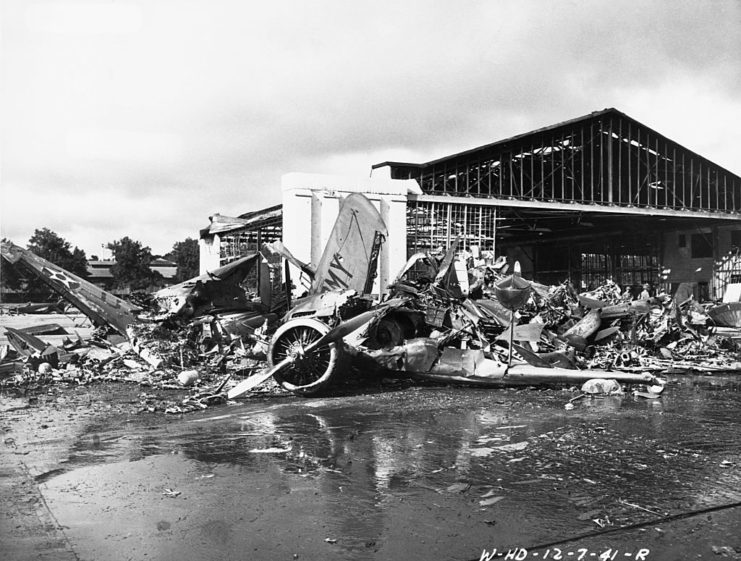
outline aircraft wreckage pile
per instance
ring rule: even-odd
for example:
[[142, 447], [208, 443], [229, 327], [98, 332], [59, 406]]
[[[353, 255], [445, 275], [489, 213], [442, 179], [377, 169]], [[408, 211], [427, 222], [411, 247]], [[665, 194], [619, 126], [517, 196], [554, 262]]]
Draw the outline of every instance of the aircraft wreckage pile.
[[[581, 388], [583, 393], [622, 392], [621, 384], [631, 385], [641, 397], [658, 397], [663, 388], [662, 374], [685, 371], [739, 371], [739, 347], [731, 335], [720, 335], [703, 307], [681, 288], [675, 296], [632, 301], [613, 282], [579, 295], [569, 283], [549, 287], [525, 280], [502, 260], [457, 251], [457, 241], [443, 254], [418, 254], [411, 258], [381, 301], [370, 296], [378, 254], [386, 227], [363, 196], [351, 196], [345, 200], [323, 258], [316, 269], [299, 261], [278, 242], [209, 273], [155, 293], [147, 304], [134, 306], [19, 247], [3, 241], [2, 256], [13, 263], [20, 262], [82, 311], [97, 328], [89, 339], [66, 340], [60, 347], [46, 344], [34, 331], [5, 327], [8, 344], [0, 353], [0, 388], [55, 383], [81, 384], [96, 381], [127, 380], [155, 388], [191, 388], [189, 397], [166, 411], [179, 412], [206, 407], [260, 388], [262, 392], [288, 391], [306, 396], [330, 392], [345, 380], [399, 378], [488, 387], [519, 386], [561, 386]], [[301, 281], [310, 281], [307, 294], [293, 303], [288, 262], [301, 272]]]

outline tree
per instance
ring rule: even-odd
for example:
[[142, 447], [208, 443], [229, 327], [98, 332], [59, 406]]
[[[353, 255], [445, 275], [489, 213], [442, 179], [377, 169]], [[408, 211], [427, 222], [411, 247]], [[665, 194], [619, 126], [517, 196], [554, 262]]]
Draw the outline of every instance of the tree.
[[163, 277], [157, 272], [150, 269], [153, 258], [150, 248], [144, 246], [139, 242], [125, 237], [121, 239], [107, 244], [107, 248], [111, 251], [116, 262], [111, 269], [114, 281], [114, 286], [118, 288], [129, 288], [133, 290], [144, 290], [161, 283]]
[[[5, 292], [12, 294], [16, 291], [24, 289], [24, 282], [25, 278], [21, 271], [19, 271], [17, 266], [11, 263], [0, 256], [0, 301], [6, 297], [2, 294]], [[4, 238], [3, 237], [2, 242], [8, 242], [10, 241]]]
[[88, 277], [87, 264], [87, 259], [84, 251], [76, 247], [72, 249], [71, 244], [54, 232], [47, 228], [36, 229], [33, 235], [29, 240], [27, 248], [35, 254], [51, 262], [72, 273], [84, 278]]
[[[69, 242], [48, 228], [41, 228], [35, 230], [27, 245], [27, 249], [39, 256], [82, 278], [88, 278], [86, 255], [84, 251], [76, 247], [72, 248]], [[4, 285], [11, 288], [20, 288], [24, 299], [41, 302], [57, 298], [59, 296], [34, 274], [29, 273], [25, 268], [8, 267], [3, 273]]]
[[198, 275], [200, 258], [198, 241], [192, 238], [186, 238], [185, 240], [174, 244], [172, 250], [166, 257], [177, 263], [177, 270], [175, 280], [177, 282], [185, 281]]

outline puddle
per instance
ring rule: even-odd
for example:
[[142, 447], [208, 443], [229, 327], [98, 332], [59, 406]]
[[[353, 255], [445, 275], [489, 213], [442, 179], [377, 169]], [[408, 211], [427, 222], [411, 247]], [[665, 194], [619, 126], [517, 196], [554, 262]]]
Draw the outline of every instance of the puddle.
[[598, 524], [623, 525], [712, 505], [741, 500], [741, 443], [738, 439], [741, 401], [736, 380], [682, 380], [667, 387], [659, 404], [628, 395], [581, 399], [570, 412], [562, 407], [574, 394], [560, 391], [433, 389], [415, 389], [386, 394], [281, 402], [249, 402], [237, 408], [214, 408], [196, 416], [115, 418], [89, 426], [76, 437], [59, 471], [42, 479], [43, 492], [60, 523], [87, 558], [135, 556], [148, 546], [150, 557], [227, 559], [260, 551], [275, 552], [275, 558], [313, 558], [338, 559], [394, 558], [400, 543], [416, 544], [406, 559], [472, 559], [494, 544], [519, 547], [598, 529]]

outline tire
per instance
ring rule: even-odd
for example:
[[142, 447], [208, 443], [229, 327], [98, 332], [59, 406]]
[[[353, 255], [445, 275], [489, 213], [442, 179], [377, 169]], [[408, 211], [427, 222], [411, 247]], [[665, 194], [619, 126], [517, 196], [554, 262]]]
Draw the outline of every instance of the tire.
[[376, 344], [381, 348], [384, 348], [402, 345], [406, 339], [414, 338], [415, 334], [415, 326], [411, 319], [405, 315], [400, 313], [395, 313], [387, 316], [380, 320], [376, 326], [374, 336]]
[[[287, 390], [300, 395], [309, 396], [317, 395], [327, 388], [337, 376], [343, 353], [340, 346], [336, 343], [332, 343], [308, 354], [299, 359], [292, 365], [275, 374], [275, 379]], [[268, 362], [271, 367], [280, 362], [288, 356], [296, 353], [321, 337], [330, 330], [329, 326], [318, 320], [310, 318], [297, 318], [287, 322], [278, 329], [273, 336], [268, 351]]]

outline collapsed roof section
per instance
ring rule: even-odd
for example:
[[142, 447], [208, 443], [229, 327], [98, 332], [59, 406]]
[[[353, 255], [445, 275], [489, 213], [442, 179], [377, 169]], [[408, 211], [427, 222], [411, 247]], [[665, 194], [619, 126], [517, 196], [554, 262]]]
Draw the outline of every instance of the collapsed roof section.
[[230, 217], [217, 213], [209, 217], [211, 224], [206, 228], [200, 230], [200, 238], [206, 238], [218, 234], [232, 233], [236, 231], [251, 229], [249, 230], [255, 230], [263, 228], [267, 228], [280, 227], [282, 218], [282, 205], [277, 205], [260, 210], [243, 214], [237, 217]]
[[225, 216], [217, 213], [209, 217], [212, 224], [200, 231], [200, 238], [210, 243], [214, 240], [215, 236], [219, 236], [219, 264], [226, 264], [247, 254], [257, 252], [264, 243], [269, 243], [282, 239], [282, 205], [277, 205], [263, 209], [243, 214], [237, 217]]

